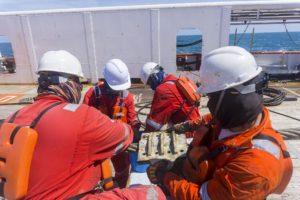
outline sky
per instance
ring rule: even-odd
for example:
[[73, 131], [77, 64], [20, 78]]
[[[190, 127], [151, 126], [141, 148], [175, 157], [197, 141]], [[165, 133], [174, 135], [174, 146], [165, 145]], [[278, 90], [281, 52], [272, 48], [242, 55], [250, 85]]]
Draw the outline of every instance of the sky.
[[[0, 11], [17, 11], [32, 10], [47, 9], [70, 8], [94, 7], [113, 6], [141, 5], [156, 4], [180, 3], [184, 3], [207, 2], [219, 2], [223, 0], [1, 0], [0, 1]], [[222, 2], [230, 1], [240, 1], [238, 0], [224, 0]], [[269, 1], [281, 1], [279, 0], [266, 0]], [[245, 1], [252, 1], [250, 0], [242, 0]]]
[[[113, 6], [141, 5], [154, 4], [180, 3], [184, 3], [191, 2], [189, 3], [202, 2], [212, 2], [223, 1], [221, 0], [0, 0], [0, 12], [11, 11], [17, 11], [36, 10], [49, 9], [72, 8], [94, 7]], [[251, 33], [254, 26], [256, 32], [280, 32], [285, 31], [284, 26], [281, 24], [277, 25], [249, 25], [247, 29], [246, 33]], [[300, 24], [287, 24], [287, 27], [290, 32], [300, 32]], [[235, 28], [238, 28], [238, 33], [242, 33], [245, 29], [247, 25], [242, 25], [238, 26], [231, 26], [231, 33], [235, 33]], [[184, 34], [189, 34], [191, 35], [199, 32], [192, 30], [183, 31]], [[222, 0], [225, 1], [236, 1], [234, 0]], [[0, 37], [0, 42], [4, 39]], [[269, 0], [272, 1], [280, 1], [278, 0]]]
[[44, 9], [67, 8], [73, 8], [92, 7], [115, 6], [139, 5], [156, 4], [174, 3], [199, 2], [215, 2], [221, 0], [0, 0], [0, 11], [10, 11], [33, 10]]

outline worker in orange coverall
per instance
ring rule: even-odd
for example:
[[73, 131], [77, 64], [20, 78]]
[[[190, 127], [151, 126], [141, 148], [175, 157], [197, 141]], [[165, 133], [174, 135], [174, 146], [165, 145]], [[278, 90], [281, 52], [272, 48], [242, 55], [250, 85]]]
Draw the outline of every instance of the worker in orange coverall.
[[80, 102], [82, 86], [78, 78], [83, 77], [81, 65], [78, 59], [67, 51], [60, 50], [46, 52], [41, 59], [38, 68], [38, 93], [34, 103], [20, 110], [6, 119], [6, 122], [27, 126], [34, 123], [36, 124], [34, 127], [38, 134], [38, 139], [33, 153], [30, 170], [28, 188], [27, 193], [24, 199], [99, 199], [102, 195], [108, 199], [141, 199], [156, 199], [153, 196], [159, 199], [164, 200], [165, 197], [159, 188], [152, 186], [141, 186], [123, 189], [121, 190], [117, 188], [110, 191], [106, 194], [100, 193], [108, 182], [111, 181], [111, 177], [104, 178], [104, 174], [111, 168], [103, 168], [102, 162], [109, 158], [125, 150], [132, 141], [133, 137], [133, 132], [130, 126], [120, 121], [113, 121], [92, 107], [78, 103]]
[[[150, 85], [151, 89], [155, 91], [151, 107], [150, 113], [146, 120], [146, 125], [145, 132], [148, 132], [160, 130], [163, 125], [169, 123], [170, 126], [183, 122], [187, 120], [194, 120], [200, 117], [198, 106], [189, 105], [185, 99], [182, 93], [180, 93], [175, 83], [178, 78], [170, 74], [166, 74], [161, 66], [153, 62], [149, 62], [144, 65], [141, 70], [141, 79], [144, 84]], [[187, 137], [192, 137], [189, 133]]]
[[253, 56], [243, 48], [230, 46], [217, 49], [205, 56], [200, 71], [201, 85], [197, 92], [207, 94], [209, 98], [207, 106], [212, 114], [202, 117], [202, 124], [198, 124], [194, 137], [186, 156], [177, 159], [174, 164], [164, 160], [159, 161], [148, 168], [148, 175], [151, 181], [160, 185], [174, 199], [190, 200], [199, 199], [211, 200], [228, 199], [264, 199], [271, 193], [282, 193], [288, 184], [292, 175], [293, 168], [291, 158], [281, 135], [272, 128], [268, 110], [263, 105], [260, 85], [263, 81], [262, 70], [257, 64]]
[[[138, 136], [139, 132], [140, 124], [137, 119], [134, 103], [133, 94], [126, 90], [131, 87], [130, 75], [127, 67], [125, 63], [119, 59], [113, 59], [106, 63], [103, 71], [104, 81], [100, 81], [93, 87], [88, 90], [84, 98], [84, 103], [90, 106], [92, 106], [98, 109], [103, 113], [113, 119], [118, 119], [130, 125], [134, 131], [135, 135]], [[127, 186], [126, 185], [129, 175], [130, 166], [130, 162], [128, 153], [124, 152], [112, 158], [113, 165], [115, 169], [115, 179], [117, 182], [119, 187], [123, 188]]]

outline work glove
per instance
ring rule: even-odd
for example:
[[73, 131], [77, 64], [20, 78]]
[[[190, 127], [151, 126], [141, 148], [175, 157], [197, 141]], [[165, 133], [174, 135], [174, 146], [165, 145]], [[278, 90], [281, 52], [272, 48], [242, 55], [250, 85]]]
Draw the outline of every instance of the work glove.
[[183, 177], [183, 166], [186, 159], [186, 155], [182, 156], [181, 156], [177, 158], [176, 159], [173, 164], [172, 168], [169, 170], [175, 174]]
[[134, 137], [133, 141], [135, 142], [139, 142], [139, 141], [141, 137], [141, 132], [139, 131], [139, 127], [134, 127], [132, 128], [134, 133]]
[[200, 185], [210, 177], [211, 177], [215, 168], [215, 164], [214, 163], [211, 159], [206, 159], [205, 157], [210, 153], [209, 149], [205, 146], [194, 146], [188, 153], [187, 159], [185, 161], [183, 165], [182, 171], [183, 175], [184, 178], [189, 181]]
[[161, 185], [163, 184], [163, 180], [164, 176], [172, 167], [172, 162], [164, 159], [165, 160], [160, 160], [156, 162], [155, 163], [150, 165], [147, 170], [147, 175], [151, 183], [159, 185]]
[[192, 131], [192, 127], [190, 126], [190, 122], [188, 121], [184, 122], [178, 124], [175, 124], [174, 126], [167, 129], [167, 132], [169, 132], [173, 131], [178, 134], [182, 134], [183, 133]]

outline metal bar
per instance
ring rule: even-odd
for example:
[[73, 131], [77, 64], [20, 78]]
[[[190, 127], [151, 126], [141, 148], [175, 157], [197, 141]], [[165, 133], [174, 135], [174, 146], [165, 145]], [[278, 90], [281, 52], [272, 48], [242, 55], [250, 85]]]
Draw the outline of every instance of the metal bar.
[[148, 146], [147, 151], [147, 155], [150, 156], [152, 155], [152, 150], [153, 142], [152, 144], [153, 138], [153, 134], [149, 134], [147, 139], [149, 140], [147, 142]]
[[[277, 22], [273, 22], [263, 21], [259, 21], [255, 22], [251, 21], [251, 25], [255, 25], [266, 24], [282, 24], [284, 23], [279, 21]], [[293, 21], [291, 22], [285, 22], [285, 24], [300, 24], [300, 21]], [[244, 23], [242, 22], [231, 22], [231, 25], [244, 25]]]
[[160, 149], [161, 155], [164, 155], [165, 153], [164, 148], [165, 138], [165, 134], [160, 134]]
[[252, 32], [250, 44], [250, 53], [252, 50], [254, 38], [254, 35], [255, 29], [253, 26]]
[[235, 29], [234, 42], [234, 47], [237, 43], [237, 28]]

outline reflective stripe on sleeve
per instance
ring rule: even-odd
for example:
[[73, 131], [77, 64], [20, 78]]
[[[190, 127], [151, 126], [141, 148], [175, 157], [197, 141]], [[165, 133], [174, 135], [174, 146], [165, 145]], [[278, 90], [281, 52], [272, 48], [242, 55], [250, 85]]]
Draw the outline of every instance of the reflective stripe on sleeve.
[[167, 81], [164, 83], [171, 84], [175, 84], [175, 82], [173, 81]]
[[271, 154], [278, 159], [280, 158], [280, 149], [277, 145], [272, 142], [268, 140], [260, 139], [253, 139], [252, 141], [253, 145], [252, 148], [259, 149], [267, 152]]
[[147, 117], [146, 123], [152, 127], [153, 127], [157, 130], [160, 130], [163, 125], [160, 124], [148, 118]]
[[207, 181], [203, 183], [199, 191], [200, 195], [202, 200], [211, 200], [208, 194], [207, 189], [208, 182]]
[[155, 186], [151, 185], [150, 187], [149, 185], [146, 196], [146, 200], [157, 200], [158, 198], [158, 194], [156, 189]]
[[124, 144], [124, 142], [126, 142], [128, 138], [130, 130], [129, 132], [129, 129], [126, 124], [123, 124], [125, 133], [124, 136], [124, 140], [123, 138], [122, 142], [120, 142], [117, 146], [115, 150], [114, 155], [118, 154], [122, 148]]
[[76, 111], [80, 105], [78, 104], [67, 104], [63, 109], [68, 111], [75, 112], [76, 112]]

